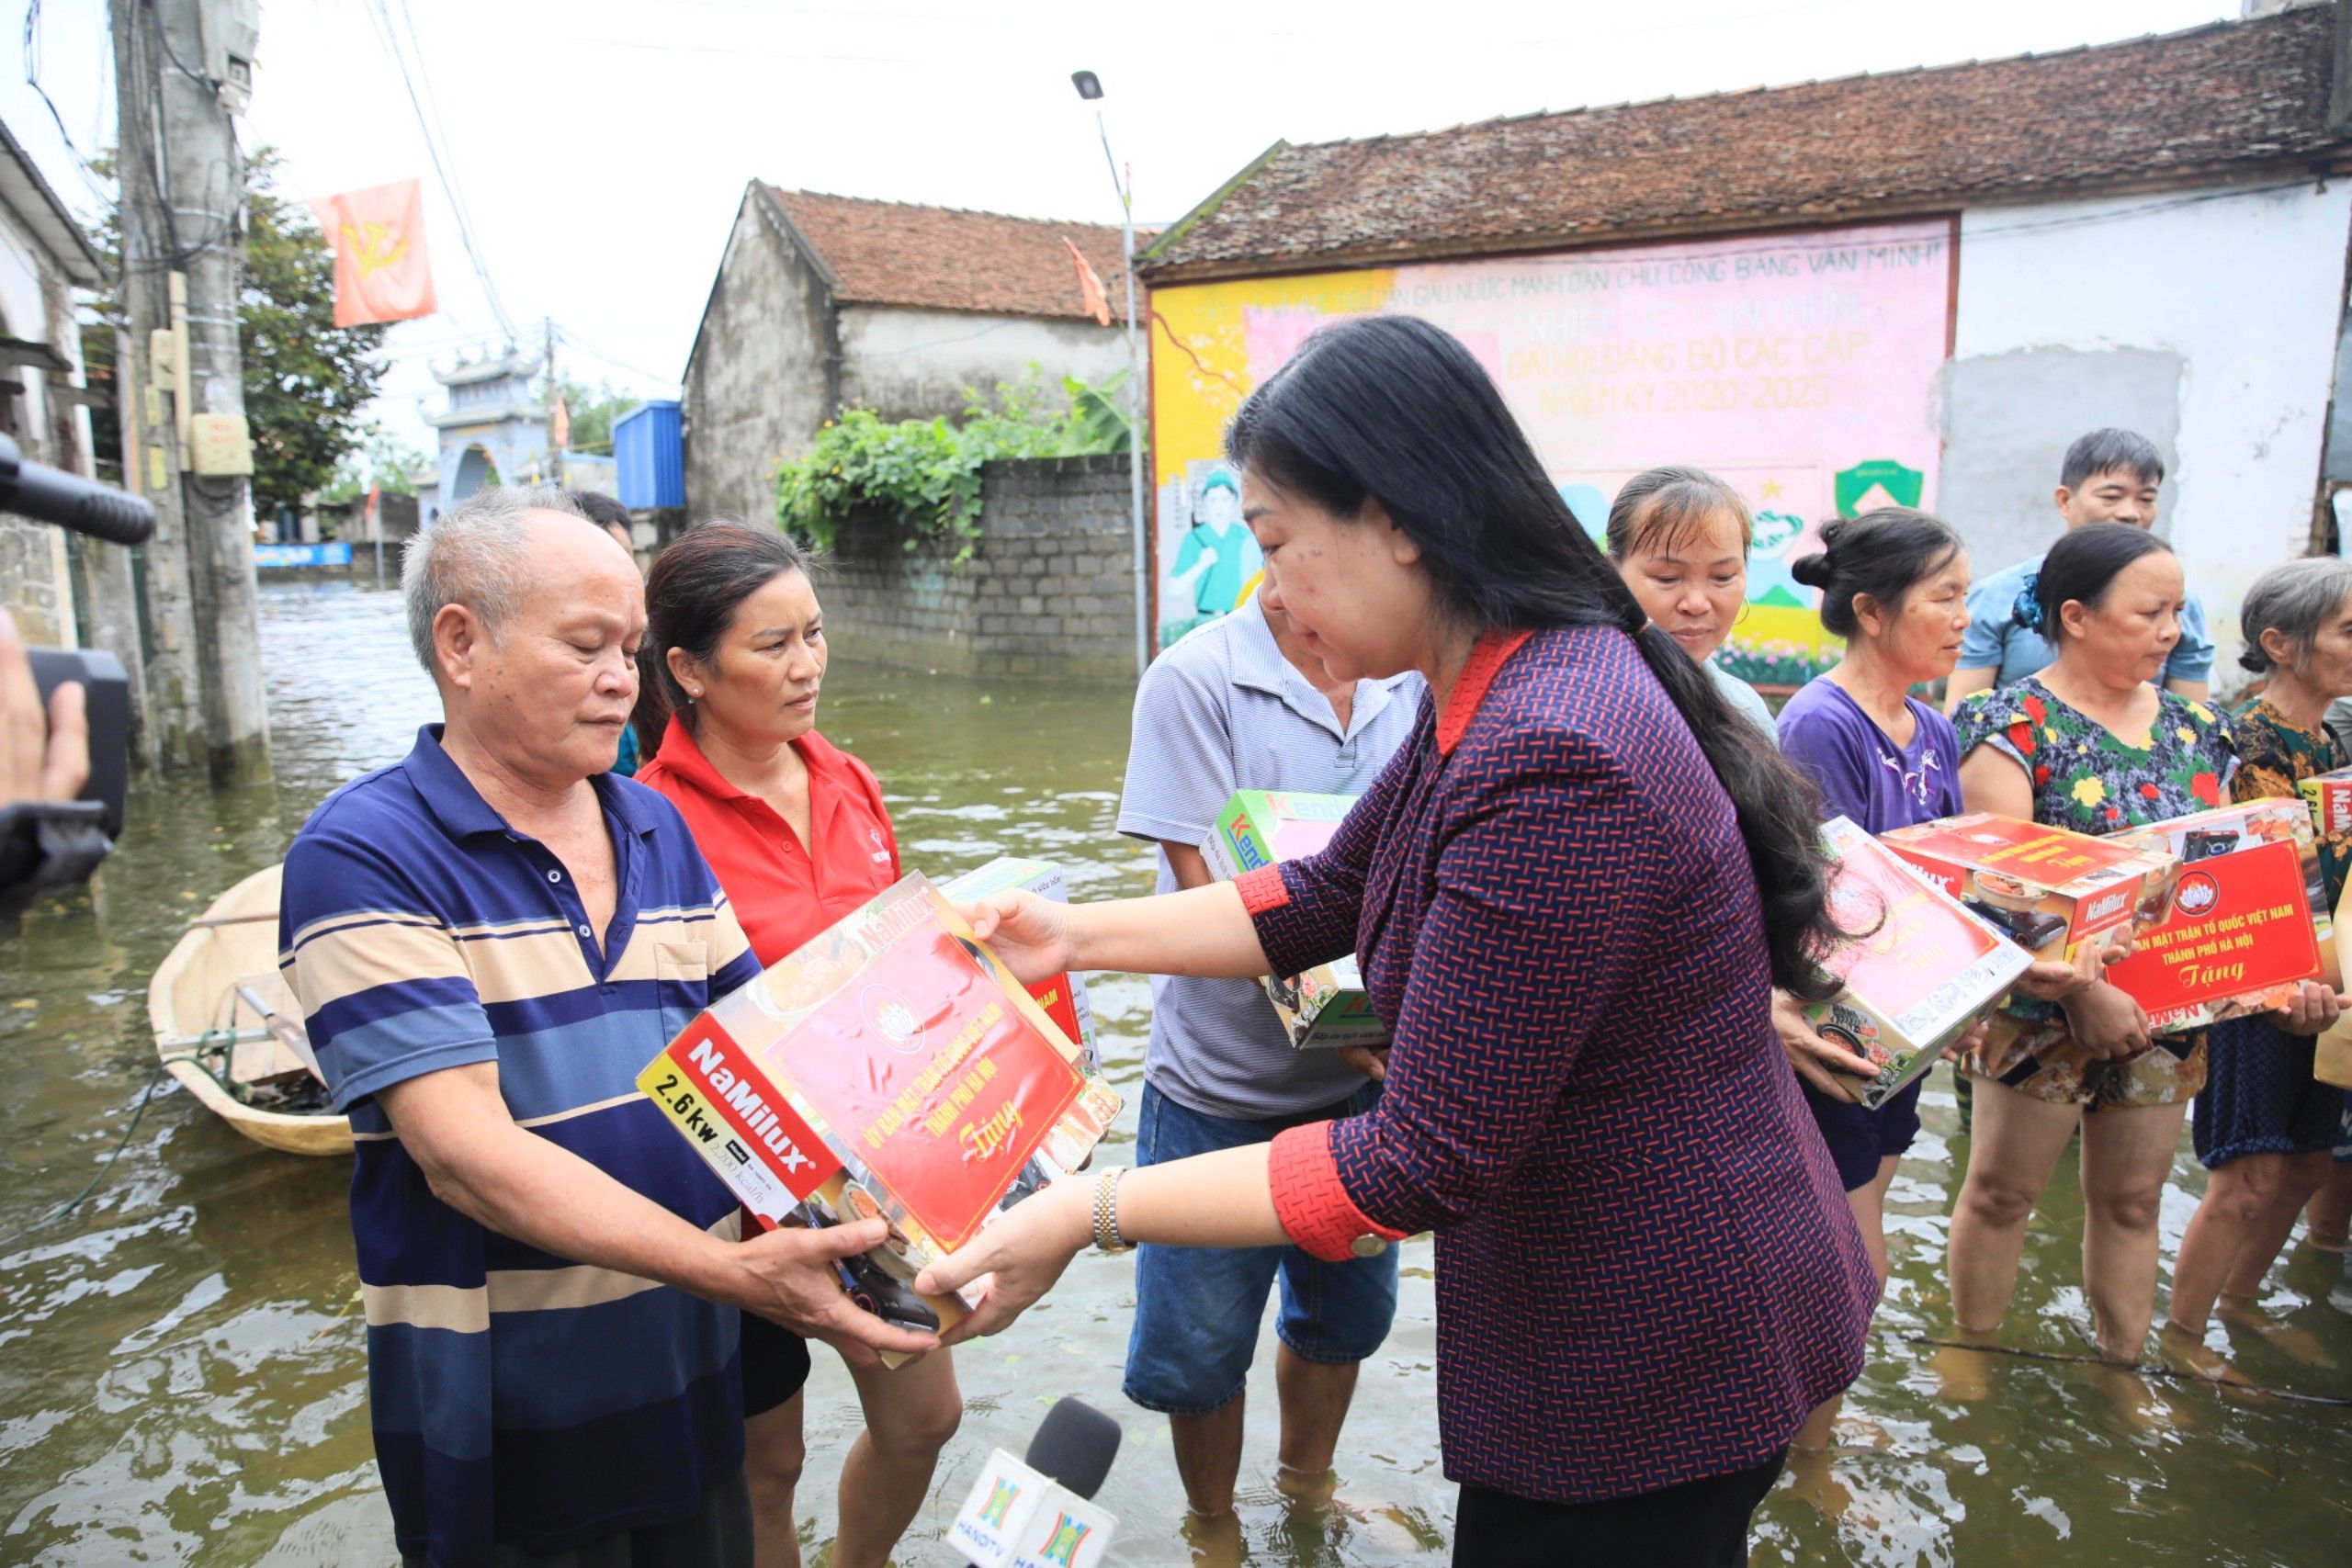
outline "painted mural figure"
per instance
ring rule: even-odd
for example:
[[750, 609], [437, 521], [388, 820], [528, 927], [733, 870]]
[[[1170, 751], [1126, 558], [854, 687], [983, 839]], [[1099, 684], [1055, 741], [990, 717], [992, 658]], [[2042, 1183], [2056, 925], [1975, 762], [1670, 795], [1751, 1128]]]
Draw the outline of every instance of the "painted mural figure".
[[1191, 592], [1193, 611], [1191, 619], [1163, 628], [1163, 644], [1233, 610], [1242, 602], [1262, 570], [1262, 558], [1252, 534], [1241, 525], [1238, 483], [1229, 469], [1220, 465], [1201, 479], [1194, 504], [1193, 525], [1182, 541], [1170, 580], [1177, 592]]

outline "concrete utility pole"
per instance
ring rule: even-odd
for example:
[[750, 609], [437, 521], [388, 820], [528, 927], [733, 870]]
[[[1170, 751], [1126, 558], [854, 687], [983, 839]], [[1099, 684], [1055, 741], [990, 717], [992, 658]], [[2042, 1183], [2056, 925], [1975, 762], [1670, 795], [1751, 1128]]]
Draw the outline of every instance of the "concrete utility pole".
[[224, 781], [266, 777], [270, 762], [252, 545], [251, 450], [244, 420], [238, 310], [244, 235], [243, 164], [231, 118], [247, 101], [257, 7], [254, 0], [111, 0], [119, 105], [124, 288], [131, 316], [133, 364], [125, 367], [140, 405], [136, 446], [125, 429], [126, 466], [160, 513], [156, 543], [150, 547], [149, 604], [159, 655], [150, 675], [161, 760], [168, 766], [203, 761]]

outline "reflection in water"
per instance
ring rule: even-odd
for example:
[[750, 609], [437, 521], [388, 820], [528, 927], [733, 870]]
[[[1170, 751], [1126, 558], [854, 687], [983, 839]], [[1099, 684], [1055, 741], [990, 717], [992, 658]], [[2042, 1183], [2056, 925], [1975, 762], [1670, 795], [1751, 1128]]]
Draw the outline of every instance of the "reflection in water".
[[[304, 816], [336, 784], [401, 756], [435, 707], [388, 592], [280, 585], [263, 592], [277, 784], [217, 794], [184, 782], [140, 792], [124, 845], [90, 893], [52, 904], [0, 947], [0, 1562], [382, 1563], [392, 1559], [366, 1430], [363, 1335], [339, 1164], [273, 1155], [238, 1138], [175, 1090], [157, 1097], [107, 1184], [68, 1223], [17, 1235], [85, 1182], [120, 1134], [153, 1069], [142, 998], [147, 976], [200, 902], [278, 856]], [[1954, 1172], [1966, 1152], [1940, 1076], [1922, 1105], [1928, 1126], [1888, 1196], [1892, 1277], [1877, 1346], [1830, 1451], [1792, 1470], [1760, 1514], [1758, 1562], [2007, 1562], [2064, 1549], [2071, 1561], [2333, 1562], [2352, 1533], [2352, 1413], [2132, 1378], [2084, 1366], [1913, 1347], [1904, 1336], [1950, 1337], [1939, 1265]], [[1005, 686], [861, 670], [846, 626], [826, 694], [825, 728], [882, 776], [911, 866], [943, 875], [1011, 851], [1060, 860], [1081, 899], [1148, 890], [1148, 858], [1113, 830], [1127, 703], [1123, 691]], [[1261, 1371], [1234, 1524], [1199, 1539], [1203, 1558], [1286, 1564], [1387, 1563], [1442, 1554], [1453, 1507], [1432, 1430], [1433, 1252], [1426, 1237], [1408, 1244], [1396, 1333], [1363, 1373], [1336, 1478], [1287, 1494], [1276, 1486], [1271, 1372]], [[989, 1445], [1019, 1451], [1055, 1397], [1072, 1392], [1120, 1417], [1128, 1437], [1103, 1498], [1124, 1521], [1116, 1562], [1178, 1564], [1191, 1558], [1166, 1426], [1118, 1393], [1132, 1299], [1132, 1263], [1088, 1254], [1022, 1326], [957, 1358], [970, 1405], [902, 1562], [954, 1562], [937, 1538]], [[2298, 1247], [2283, 1261], [2261, 1314], [2232, 1314], [2208, 1339], [2256, 1383], [2352, 1393], [2352, 1292], [2344, 1259]], [[2077, 1289], [2080, 1201], [2073, 1173], [2062, 1170], [2030, 1241], [2005, 1343], [2073, 1357], [2090, 1352]], [[859, 1422], [854, 1391], [836, 1359], [820, 1350], [809, 1394], [807, 1545], [832, 1535], [832, 1480]], [[1132, 1104], [1137, 1092], [1149, 991], [1133, 976], [1093, 981], [1109, 1070]], [[2185, 1152], [2161, 1219], [2169, 1258], [2203, 1181]], [[1528, 1332], [1614, 1334], [1562, 1303], [1562, 1317]]]

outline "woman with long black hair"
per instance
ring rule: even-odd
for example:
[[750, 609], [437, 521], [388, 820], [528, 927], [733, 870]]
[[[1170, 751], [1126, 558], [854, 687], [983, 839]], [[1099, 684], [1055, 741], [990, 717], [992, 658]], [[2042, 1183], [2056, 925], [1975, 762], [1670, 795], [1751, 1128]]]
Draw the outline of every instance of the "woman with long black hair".
[[1806, 1413], [1857, 1374], [1876, 1284], [1836, 1173], [1781, 1056], [1768, 1013], [1771, 986], [1822, 996], [1816, 956], [1830, 935], [1814, 797], [1753, 725], [1736, 720], [1701, 668], [1647, 618], [1567, 510], [1487, 375], [1457, 341], [1419, 320], [1384, 316], [1326, 331], [1250, 397], [1228, 435], [1250, 527], [1295, 626], [1336, 678], [1421, 671], [1432, 693], [1414, 734], [1322, 853], [1222, 884], [1150, 898], [1069, 907], [1001, 895], [975, 909], [976, 928], [1020, 974], [1069, 965], [1216, 976], [1290, 973], [1354, 950], [1393, 1040], [1384, 1099], [1369, 1114], [1292, 1129], [1267, 1144], [1068, 1181], [1007, 1213], [924, 1288], [995, 1274], [983, 1304], [950, 1338], [1001, 1329], [1087, 1245], [1298, 1246], [1327, 1258], [1365, 1253], [1424, 1228], [1439, 1232], [1439, 1412], [1447, 1473], [1462, 1483], [1455, 1561], [1489, 1566], [1569, 1561], [1744, 1562], [1747, 1525]]

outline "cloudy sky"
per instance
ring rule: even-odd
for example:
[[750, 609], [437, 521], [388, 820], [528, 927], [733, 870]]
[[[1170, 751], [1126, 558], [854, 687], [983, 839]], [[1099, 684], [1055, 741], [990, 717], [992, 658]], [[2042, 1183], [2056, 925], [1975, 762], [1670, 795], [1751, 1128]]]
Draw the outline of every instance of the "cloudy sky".
[[[254, 99], [243, 137], [283, 152], [288, 189], [302, 197], [422, 176], [441, 314], [396, 328], [380, 417], [415, 448], [430, 442], [418, 411], [439, 400], [429, 368], [503, 341], [390, 50], [408, 53], [481, 257], [517, 334], [536, 346], [545, 317], [557, 322], [567, 372], [651, 396], [673, 395], [744, 182], [1077, 220], [1116, 221], [1117, 208], [1092, 118], [1068, 79], [1081, 65], [1102, 77], [1111, 134], [1148, 222], [1177, 218], [1267, 145], [1419, 130], [1535, 110], [1680, 96], [2058, 49], [2197, 25], [2240, 10], [2236, 0], [1973, 0], [1969, 6], [1885, 5], [1884, 0], [1650, 0], [1645, 4], [1227, 0], [1131, 8], [1008, 0], [264, 0]], [[112, 144], [113, 85], [101, 0], [55, 0], [40, 8], [38, 73], [65, 127], [16, 72], [0, 71], [0, 112], [71, 205], [93, 212], [103, 199], [74, 159]]]

